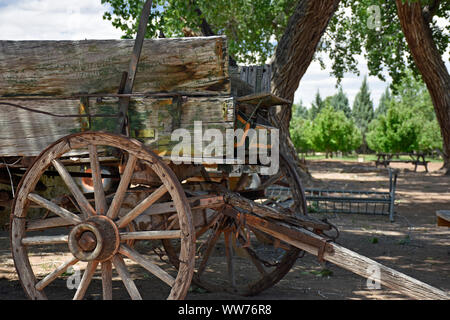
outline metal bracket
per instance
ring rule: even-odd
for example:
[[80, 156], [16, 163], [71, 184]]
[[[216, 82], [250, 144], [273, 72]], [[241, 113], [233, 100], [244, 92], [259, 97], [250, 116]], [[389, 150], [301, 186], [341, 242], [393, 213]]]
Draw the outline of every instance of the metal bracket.
[[319, 262], [324, 262], [324, 253], [327, 252], [331, 253], [334, 252], [333, 246], [329, 243], [333, 240], [326, 239], [328, 240], [324, 240], [321, 245], [318, 249], [318, 255], [317, 255]]

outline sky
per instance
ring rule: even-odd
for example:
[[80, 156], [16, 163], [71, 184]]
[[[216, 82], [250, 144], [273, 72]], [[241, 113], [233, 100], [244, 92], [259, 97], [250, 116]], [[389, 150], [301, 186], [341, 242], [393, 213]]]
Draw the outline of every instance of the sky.
[[[0, 0], [0, 40], [72, 40], [95, 39], [120, 39], [121, 31], [113, 27], [110, 21], [103, 20], [102, 16], [107, 7], [102, 5], [100, 0]], [[303, 104], [309, 107], [318, 90], [323, 98], [336, 93], [336, 79], [330, 76], [330, 68], [322, 70], [318, 62], [312, 62], [302, 79], [294, 98], [294, 104], [302, 100]], [[358, 56], [360, 75], [346, 74], [342, 80], [342, 86], [349, 99], [351, 106], [361, 84], [364, 76], [369, 74], [364, 58]], [[376, 77], [368, 76], [368, 84], [371, 91], [371, 97], [376, 107], [380, 97], [389, 83], [381, 81]]]
[[[317, 61], [313, 61], [308, 68], [305, 74], [302, 78], [294, 97], [294, 103], [299, 103], [300, 99], [303, 104], [309, 108], [311, 103], [315, 98], [317, 92], [319, 91], [322, 99], [328, 96], [336, 94], [338, 90], [336, 87], [337, 82], [336, 78], [330, 76], [331, 68], [330, 69], [331, 61], [327, 58], [323, 58], [327, 68], [323, 70]], [[367, 80], [372, 100], [375, 108], [378, 106], [379, 99], [390, 83], [390, 77], [385, 73], [386, 81], [382, 81], [378, 77], [370, 76], [365, 59], [362, 57], [357, 57], [358, 64], [359, 76], [351, 73], [345, 73], [340, 85], [342, 86], [344, 92], [347, 96], [351, 107], [355, 97], [361, 86], [364, 76], [367, 76]]]

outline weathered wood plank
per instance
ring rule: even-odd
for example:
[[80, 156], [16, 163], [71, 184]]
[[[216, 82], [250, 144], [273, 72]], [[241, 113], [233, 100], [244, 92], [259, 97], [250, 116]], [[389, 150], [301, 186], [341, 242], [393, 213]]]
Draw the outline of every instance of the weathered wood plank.
[[150, 240], [173, 239], [181, 238], [181, 231], [179, 230], [155, 230], [151, 231], [147, 231], [129, 232], [124, 232], [120, 233], [120, 235], [121, 241], [130, 240]]
[[118, 186], [112, 202], [108, 210], [106, 215], [111, 219], [117, 218], [119, 211], [126, 194], [126, 190], [127, 190], [138, 158], [131, 154], [130, 154], [119, 184]]
[[[58, 139], [68, 134], [80, 131], [81, 124], [79, 118], [57, 118], [42, 114], [34, 113], [24, 110], [2, 105], [0, 108], [0, 156], [33, 156], [37, 155], [46, 147]], [[42, 101], [22, 101], [18, 104], [28, 107], [51, 112], [57, 114], [78, 114], [79, 110], [79, 100], [65, 100]]]
[[239, 66], [237, 71], [240, 75], [240, 79], [252, 86], [255, 93], [266, 92], [270, 92], [271, 69], [271, 65], [256, 66]]
[[97, 147], [94, 145], [89, 145], [90, 162], [91, 166], [92, 178], [94, 188], [95, 204], [96, 213], [100, 215], [104, 215], [107, 209], [107, 205], [101, 175], [101, 170], [99, 162], [99, 159], [97, 151]]
[[77, 258], [73, 257], [63, 263], [50, 273], [47, 275], [40, 281], [36, 284], [36, 288], [37, 290], [41, 290], [43, 289], [63, 273], [71, 266], [75, 264], [79, 261]]
[[84, 215], [85, 219], [91, 216], [96, 214], [95, 210], [94, 210], [89, 202], [84, 195], [63, 164], [57, 159], [53, 159], [51, 162], [57, 171], [59, 172], [60, 176], [72, 194], [75, 198], [80, 209]]
[[[445, 292], [379, 263], [335, 243], [332, 243], [333, 252], [324, 251], [323, 255], [323, 259], [366, 278], [372, 279], [374, 270], [378, 270], [380, 284], [402, 293], [414, 299], [443, 300], [448, 300], [450, 296]], [[272, 236], [314, 255], [320, 254], [318, 248], [287, 235], [287, 232], [280, 232], [273, 227], [276, 225], [290, 229], [295, 232], [300, 236], [304, 236], [323, 241], [324, 239], [317, 235], [307, 230], [272, 222], [265, 220], [261, 224], [262, 219], [246, 214], [246, 220], [247, 224]], [[257, 219], [250, 219], [252, 217]]]
[[101, 263], [102, 281], [102, 286], [103, 300], [112, 300], [112, 264], [111, 259], [107, 261]]
[[[0, 96], [69, 96], [81, 93], [116, 93], [124, 70], [127, 72], [135, 40], [84, 40], [82, 41], [0, 41]], [[157, 92], [166, 91], [207, 92], [229, 94], [230, 88], [226, 37], [200, 37], [196, 38], [145, 39], [134, 84], [133, 92]]]
[[291, 101], [282, 98], [274, 95], [270, 93], [257, 93], [255, 94], [248, 95], [241, 97], [237, 98], [237, 102], [240, 103], [254, 105], [254, 106], [259, 105], [260, 107], [264, 107], [266, 108], [277, 105], [288, 105], [292, 103]]
[[87, 266], [83, 274], [81, 281], [73, 298], [73, 300], [82, 300], [90, 284], [97, 267], [99, 263], [98, 261], [90, 261]]
[[129, 223], [143, 212], [154, 203], [168, 191], [165, 185], [164, 184], [152, 193], [129, 212], [118, 221], [116, 223], [119, 229], [124, 227], [129, 224]]
[[26, 237], [22, 239], [22, 244], [25, 245], [46, 245], [63, 244], [68, 242], [68, 236], [66, 235], [58, 235], [56, 236], [36, 236]]
[[[185, 128], [193, 134], [195, 121], [202, 121], [203, 130], [215, 128], [223, 132], [234, 127], [234, 100], [228, 96], [218, 96], [216, 97], [183, 97], [180, 106], [175, 98], [159, 97], [137, 98], [132, 100], [129, 109], [131, 136], [143, 142], [155, 150], [169, 154], [172, 146], [178, 143], [171, 140], [171, 133], [178, 128]], [[0, 105], [0, 156], [36, 156], [47, 146], [63, 136], [85, 130], [114, 132], [117, 127], [117, 117], [95, 117], [90, 120], [91, 127], [86, 127], [87, 118], [62, 118], [36, 113], [6, 105]], [[91, 97], [88, 108], [78, 100], [63, 100], [59, 99], [37, 100], [23, 100], [17, 101], [0, 99], [3, 102], [13, 102], [22, 106], [59, 115], [71, 115], [84, 114], [87, 110], [92, 115], [116, 115], [118, 111], [118, 98], [107, 98], [98, 100]]]
[[137, 288], [128, 271], [124, 261], [122, 257], [119, 255], [115, 255], [112, 259], [112, 263], [113, 263], [115, 268], [126, 288], [132, 300], [142, 300], [142, 298]]
[[175, 284], [175, 280], [172, 276], [155, 264], [150, 261], [144, 256], [139, 253], [133, 249], [125, 245], [120, 245], [119, 252], [123, 255], [134, 261], [146, 269], [154, 275], [163, 281], [171, 287]]
[[47, 209], [55, 213], [59, 216], [75, 224], [83, 222], [82, 221], [82, 219], [75, 214], [71, 212], [66, 209], [59, 206], [52, 202], [47, 200], [36, 194], [32, 193], [28, 194], [28, 199], [36, 203], [42, 207]]

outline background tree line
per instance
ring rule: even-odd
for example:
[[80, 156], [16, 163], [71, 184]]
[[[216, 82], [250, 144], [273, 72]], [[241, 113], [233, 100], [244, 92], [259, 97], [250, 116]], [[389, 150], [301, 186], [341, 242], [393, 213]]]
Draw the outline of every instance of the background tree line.
[[316, 152], [325, 152], [327, 157], [336, 152], [342, 152], [346, 154], [355, 151], [359, 153], [368, 153], [375, 152], [390, 153], [423, 152], [427, 153], [437, 151], [442, 152], [442, 138], [430, 96], [426, 87], [422, 81], [418, 79], [410, 71], [407, 76], [403, 77], [399, 83], [393, 86], [392, 92], [388, 86], [382, 95], [376, 110], [370, 95], [370, 90], [367, 84], [367, 78], [364, 79], [351, 107], [348, 99], [342, 87], [338, 87], [337, 93], [323, 99], [318, 91], [309, 109], [301, 102], [293, 105], [293, 114], [290, 126], [290, 133], [295, 147], [299, 153]]

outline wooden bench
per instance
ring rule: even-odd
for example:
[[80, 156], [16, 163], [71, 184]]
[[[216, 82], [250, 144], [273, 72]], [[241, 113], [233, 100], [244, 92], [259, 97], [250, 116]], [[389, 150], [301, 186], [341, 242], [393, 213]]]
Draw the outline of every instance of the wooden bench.
[[411, 157], [411, 159], [403, 160], [399, 159], [394, 161], [393, 157], [395, 156], [404, 155], [402, 154], [390, 154], [380, 153], [378, 154], [377, 155], [377, 159], [375, 162], [377, 168], [379, 165], [383, 165], [385, 167], [389, 166], [390, 163], [411, 163], [415, 165], [414, 172], [416, 172], [418, 165], [421, 165], [425, 167], [426, 172], [428, 172], [428, 170], [427, 166], [430, 161], [426, 161], [425, 158], [425, 154], [421, 153], [418, 154], [412, 153], [405, 154]]
[[436, 210], [437, 222], [437, 226], [441, 226], [450, 227], [450, 210], [438, 210], [437, 212]]

